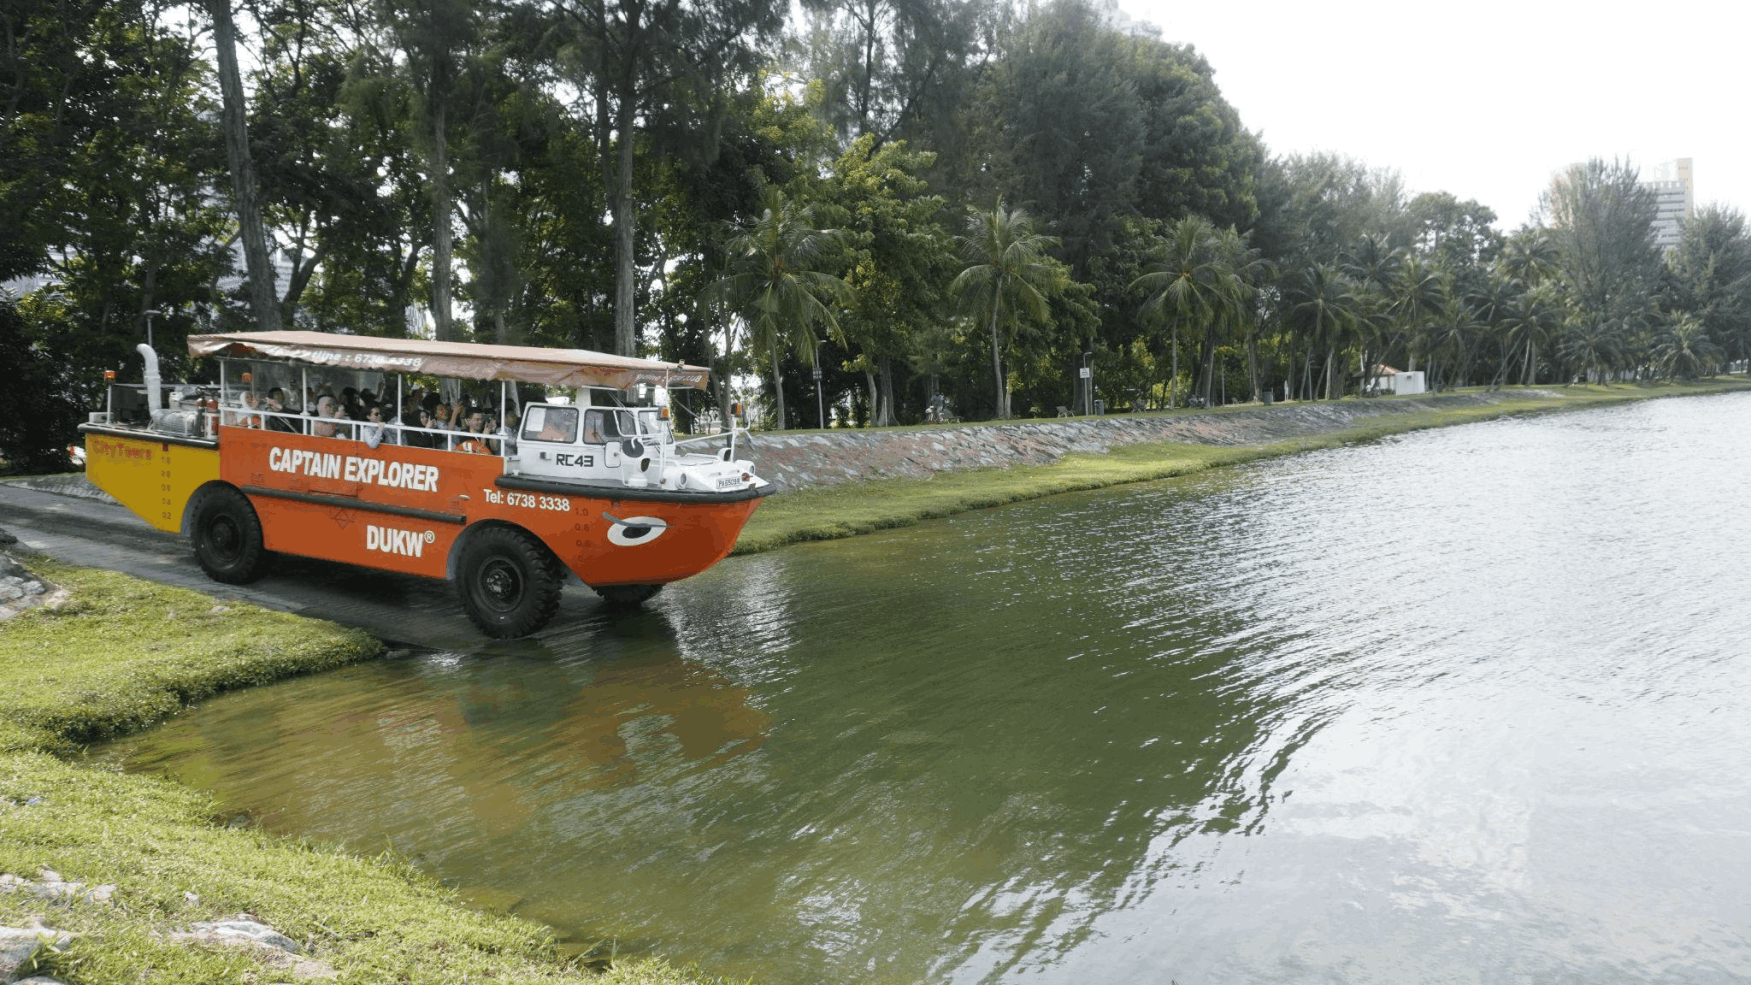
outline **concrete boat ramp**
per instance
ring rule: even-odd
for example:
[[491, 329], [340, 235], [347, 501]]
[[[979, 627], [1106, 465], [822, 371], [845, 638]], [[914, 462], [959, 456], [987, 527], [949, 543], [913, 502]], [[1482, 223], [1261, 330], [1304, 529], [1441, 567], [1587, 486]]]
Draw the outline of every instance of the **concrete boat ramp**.
[[[244, 600], [267, 609], [309, 615], [365, 630], [394, 646], [470, 653], [493, 645], [465, 618], [448, 583], [309, 559], [280, 556], [265, 577], [245, 587], [214, 582], [201, 571], [185, 538], [153, 529], [77, 474], [0, 482], [0, 527], [17, 537], [22, 547], [67, 563], [122, 572], [155, 582], [188, 588], [222, 600]], [[597, 617], [604, 606], [585, 586], [567, 586], [554, 627]]]

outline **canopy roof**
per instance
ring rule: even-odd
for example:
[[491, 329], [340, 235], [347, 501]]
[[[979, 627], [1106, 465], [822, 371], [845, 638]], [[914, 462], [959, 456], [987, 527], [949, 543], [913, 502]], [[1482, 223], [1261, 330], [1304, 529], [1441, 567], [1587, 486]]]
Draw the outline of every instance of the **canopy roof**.
[[283, 360], [325, 366], [481, 380], [512, 380], [554, 386], [601, 386], [624, 388], [638, 382], [705, 389], [710, 371], [704, 367], [619, 356], [586, 350], [433, 341], [421, 339], [389, 339], [305, 331], [277, 331], [188, 336], [190, 355]]

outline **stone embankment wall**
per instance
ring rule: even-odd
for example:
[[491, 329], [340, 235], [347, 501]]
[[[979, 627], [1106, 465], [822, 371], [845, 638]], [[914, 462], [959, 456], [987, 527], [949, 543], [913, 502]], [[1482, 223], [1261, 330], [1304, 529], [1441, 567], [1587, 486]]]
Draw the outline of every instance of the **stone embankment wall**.
[[[1498, 403], [1503, 398], [1490, 392], [1408, 398], [1238, 407], [1209, 412], [1035, 420], [975, 425], [946, 425], [894, 430], [850, 430], [803, 434], [759, 433], [737, 452], [743, 457], [749, 445], [758, 473], [786, 490], [895, 477], [921, 478], [943, 471], [1052, 463], [1070, 452], [1099, 453], [1128, 444], [1174, 442], [1229, 446], [1259, 444], [1344, 430], [1367, 420], [1427, 411]], [[1516, 390], [1515, 400], [1538, 395], [1561, 400], [1560, 393]]]

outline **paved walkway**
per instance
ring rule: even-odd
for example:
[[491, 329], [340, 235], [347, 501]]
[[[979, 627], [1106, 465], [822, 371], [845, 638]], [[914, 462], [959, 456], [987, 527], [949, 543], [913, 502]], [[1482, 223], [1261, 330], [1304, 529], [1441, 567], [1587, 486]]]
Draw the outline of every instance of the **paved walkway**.
[[[244, 600], [269, 609], [309, 615], [364, 629], [394, 645], [466, 652], [492, 644], [464, 616], [448, 583], [302, 558], [278, 556], [265, 577], [247, 586], [226, 585], [209, 580], [199, 567], [185, 538], [156, 530], [79, 479], [58, 492], [29, 488], [14, 482], [0, 482], [0, 527], [18, 537], [22, 546], [71, 564], [118, 571], [156, 582], [188, 588], [219, 598]], [[594, 593], [579, 585], [566, 587], [559, 614], [547, 632], [561, 631], [571, 622], [594, 617], [602, 607]]]

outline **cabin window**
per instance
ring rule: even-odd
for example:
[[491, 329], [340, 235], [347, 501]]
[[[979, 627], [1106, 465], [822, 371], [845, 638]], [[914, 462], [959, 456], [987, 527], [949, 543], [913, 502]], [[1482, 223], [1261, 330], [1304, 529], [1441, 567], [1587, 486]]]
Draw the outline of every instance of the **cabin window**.
[[608, 409], [592, 409], [585, 412], [584, 427], [584, 443], [602, 444], [610, 440], [636, 436], [637, 426], [631, 411]]
[[521, 439], [531, 441], [572, 443], [576, 440], [578, 420], [577, 408], [533, 405], [527, 408]]

